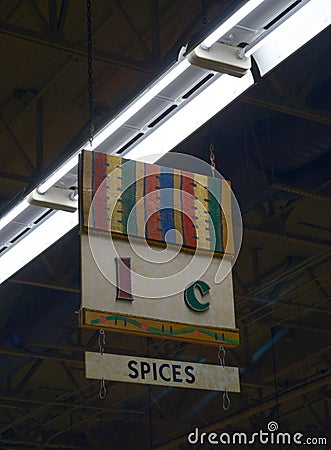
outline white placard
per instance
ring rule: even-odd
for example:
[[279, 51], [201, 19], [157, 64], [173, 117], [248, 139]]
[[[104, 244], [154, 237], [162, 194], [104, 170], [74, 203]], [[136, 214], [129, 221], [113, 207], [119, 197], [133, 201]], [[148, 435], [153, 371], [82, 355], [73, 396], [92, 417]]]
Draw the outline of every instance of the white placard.
[[219, 365], [202, 364], [180, 361], [158, 359], [141, 357], [111, 354], [105, 354], [85, 352], [86, 374], [86, 378], [95, 379], [102, 379], [116, 381], [135, 383], [187, 388], [219, 391], [240, 392], [239, 373], [238, 368], [234, 367], [223, 367]]

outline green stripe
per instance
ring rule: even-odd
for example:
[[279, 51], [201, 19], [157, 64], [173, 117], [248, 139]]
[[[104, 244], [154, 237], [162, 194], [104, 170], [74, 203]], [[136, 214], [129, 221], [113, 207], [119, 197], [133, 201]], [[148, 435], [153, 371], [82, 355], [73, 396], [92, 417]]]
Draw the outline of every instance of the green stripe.
[[218, 178], [214, 178], [208, 177], [209, 193], [208, 192], [209, 204], [209, 211], [215, 233], [215, 252], [224, 252], [222, 235], [223, 233], [222, 227], [222, 223], [221, 206], [220, 207], [221, 199], [221, 186], [222, 180]]

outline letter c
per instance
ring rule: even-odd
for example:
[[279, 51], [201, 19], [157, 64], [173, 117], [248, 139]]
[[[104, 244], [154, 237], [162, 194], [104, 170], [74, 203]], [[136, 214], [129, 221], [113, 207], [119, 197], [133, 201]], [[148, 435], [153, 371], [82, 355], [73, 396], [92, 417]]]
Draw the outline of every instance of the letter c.
[[166, 377], [163, 373], [163, 369], [166, 368], [170, 369], [170, 365], [166, 363], [162, 364], [161, 364], [159, 368], [159, 374], [162, 380], [167, 382], [171, 381], [171, 378], [170, 377]]
[[184, 294], [184, 299], [187, 306], [194, 311], [198, 312], [202, 312], [206, 311], [209, 307], [210, 302], [204, 303], [200, 303], [195, 294], [195, 288], [197, 288], [202, 296], [206, 295], [210, 290], [210, 286], [202, 280], [198, 280], [191, 284], [185, 289]]

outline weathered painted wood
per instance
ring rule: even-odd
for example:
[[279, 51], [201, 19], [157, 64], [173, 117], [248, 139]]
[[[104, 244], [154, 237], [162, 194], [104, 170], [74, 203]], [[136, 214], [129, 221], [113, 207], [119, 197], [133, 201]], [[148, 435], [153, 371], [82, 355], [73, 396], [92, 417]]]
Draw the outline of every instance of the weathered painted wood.
[[86, 378], [93, 379], [101, 379], [124, 382], [196, 389], [235, 392], [240, 392], [239, 371], [237, 367], [223, 367], [219, 365], [202, 364], [180, 361], [168, 360], [122, 355], [85, 352]]
[[[148, 261], [148, 246], [142, 242], [136, 241], [134, 250], [126, 240], [116, 240], [116, 253], [110, 248], [107, 236], [88, 236], [84, 234], [81, 237], [82, 261], [82, 307], [81, 326], [93, 328], [110, 328], [117, 331], [204, 344], [232, 346], [239, 345], [239, 334], [235, 324], [235, 318], [231, 267], [231, 261], [222, 261], [222, 267], [218, 258], [209, 259], [207, 254], [196, 255], [188, 271], [187, 268], [192, 260], [192, 256], [182, 251], [167, 263], [157, 264]], [[132, 275], [132, 302], [118, 298], [118, 277], [115, 260], [116, 257], [130, 258]], [[198, 279], [207, 284], [211, 289], [203, 296], [196, 290], [200, 303], [209, 304], [207, 309], [201, 312], [195, 311], [188, 307], [185, 301], [185, 289]], [[224, 279], [219, 284], [214, 281], [219, 270], [224, 274]], [[201, 276], [201, 268], [209, 266], [206, 272]], [[175, 276], [180, 273], [184, 275]]]
[[[175, 246], [180, 245], [183, 252], [195, 249], [210, 252], [219, 257], [223, 255], [233, 256], [234, 250], [231, 219], [225, 222], [224, 211], [231, 218], [231, 196], [227, 181], [203, 175], [125, 159], [112, 155], [96, 152], [82, 151], [82, 174], [81, 172], [82, 187], [80, 192], [82, 209], [82, 229], [91, 233], [99, 232], [110, 233], [119, 237], [133, 237], [145, 239], [151, 243], [164, 243], [167, 234], [167, 242]], [[178, 236], [174, 233], [168, 233], [169, 230], [177, 230], [183, 237], [183, 242], [178, 243]]]

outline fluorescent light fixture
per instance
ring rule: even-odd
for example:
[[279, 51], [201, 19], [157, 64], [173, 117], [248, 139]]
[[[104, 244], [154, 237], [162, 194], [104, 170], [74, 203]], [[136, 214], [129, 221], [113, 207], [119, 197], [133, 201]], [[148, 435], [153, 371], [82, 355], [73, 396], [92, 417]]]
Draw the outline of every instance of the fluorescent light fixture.
[[74, 212], [56, 211], [43, 222], [35, 228], [31, 230], [28, 234], [19, 241], [10, 247], [0, 258], [0, 283], [2, 283], [49, 247], [78, 224], [78, 212]]
[[[185, 58], [183, 60], [175, 64], [148, 89], [147, 89], [135, 100], [98, 133], [94, 137], [91, 150], [95, 150], [99, 146], [135, 114], [179, 76], [191, 65]], [[43, 194], [72, 169], [78, 164], [78, 151], [74, 156], [69, 159], [66, 163], [61, 166], [37, 188], [38, 194]], [[80, 150], [91, 145], [88, 141]]]
[[267, 34], [264, 39], [262, 34], [258, 41], [247, 47], [247, 53], [245, 50], [245, 56], [253, 55], [262, 77], [264, 75], [313, 38], [331, 23], [331, 9], [330, 0], [311, 0], [305, 2], [301, 7], [286, 20], [282, 21], [273, 31]]
[[76, 152], [74, 156], [73, 156], [68, 160], [61, 166], [49, 177], [42, 183], [38, 186], [37, 190], [39, 194], [43, 194], [51, 187], [71, 170], [78, 164], [78, 152]]
[[226, 74], [219, 76], [200, 93], [171, 116], [169, 119], [149, 134], [123, 157], [146, 162], [155, 162], [181, 142], [251, 86], [255, 83], [250, 71], [241, 78], [234, 77]]
[[147, 89], [114, 119], [93, 138], [92, 149], [93, 151], [135, 114], [140, 110], [157, 95], [186, 70], [191, 64], [185, 59], [175, 64], [160, 78], [148, 89]]
[[13, 220], [29, 206], [29, 202], [25, 199], [24, 199], [16, 205], [5, 215], [0, 219], [0, 230], [2, 229]]
[[222, 37], [247, 16], [253, 11], [262, 3], [266, 0], [249, 0], [239, 9], [230, 17], [224, 22], [204, 40], [200, 45], [205, 49], [209, 48]]

